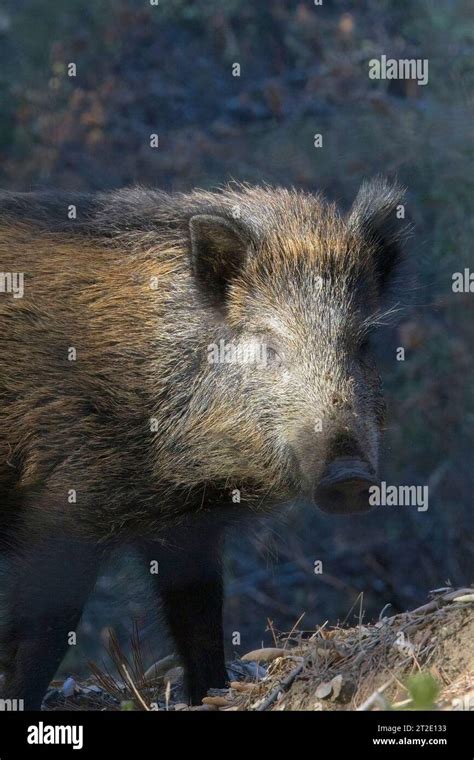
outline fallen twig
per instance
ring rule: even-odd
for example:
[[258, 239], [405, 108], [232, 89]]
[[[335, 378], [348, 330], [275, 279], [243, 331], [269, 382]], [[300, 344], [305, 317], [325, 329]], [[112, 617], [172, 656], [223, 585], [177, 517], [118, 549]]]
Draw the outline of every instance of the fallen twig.
[[303, 670], [306, 664], [306, 660], [296, 667], [271, 691], [267, 697], [256, 709], [256, 711], [264, 711], [277, 700], [280, 693], [286, 691], [297, 677]]

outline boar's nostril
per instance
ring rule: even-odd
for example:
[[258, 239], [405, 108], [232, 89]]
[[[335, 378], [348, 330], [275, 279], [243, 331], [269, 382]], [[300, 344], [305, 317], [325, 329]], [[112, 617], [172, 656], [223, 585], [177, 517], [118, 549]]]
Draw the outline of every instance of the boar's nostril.
[[366, 462], [361, 460], [347, 457], [341, 457], [330, 462], [319, 482], [315, 491], [314, 499], [318, 507], [329, 513], [347, 513], [367, 511], [371, 508], [369, 501], [369, 488], [377, 483], [374, 473]]
[[329, 454], [329, 460], [339, 460], [344, 457], [350, 458], [358, 460], [362, 460], [362, 455], [357, 441], [352, 434], [348, 433], [346, 434], [340, 434], [331, 442]]

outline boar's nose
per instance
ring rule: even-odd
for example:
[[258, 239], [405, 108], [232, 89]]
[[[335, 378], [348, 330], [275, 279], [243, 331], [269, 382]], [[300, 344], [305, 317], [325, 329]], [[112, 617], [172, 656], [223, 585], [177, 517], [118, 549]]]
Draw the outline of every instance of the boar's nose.
[[377, 483], [374, 472], [367, 463], [362, 460], [346, 457], [339, 457], [328, 464], [314, 492], [314, 500], [317, 506], [324, 512], [335, 514], [345, 514], [368, 511], [372, 508], [369, 502], [369, 488]]

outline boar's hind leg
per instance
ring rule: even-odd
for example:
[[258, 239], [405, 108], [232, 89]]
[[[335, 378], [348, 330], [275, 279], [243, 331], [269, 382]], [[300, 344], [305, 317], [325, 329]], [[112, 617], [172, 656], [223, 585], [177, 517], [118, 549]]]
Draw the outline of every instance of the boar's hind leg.
[[97, 575], [98, 561], [96, 550], [85, 542], [56, 536], [19, 547], [10, 558], [9, 566], [3, 579], [2, 606], [6, 617], [2, 624], [0, 647], [5, 655], [11, 654], [11, 659], [7, 666], [2, 697], [12, 699], [24, 699], [24, 709], [40, 709], [43, 696], [67, 650], [69, 634], [75, 631], [85, 602], [94, 584]]
[[192, 704], [199, 704], [210, 688], [224, 688], [227, 680], [224, 656], [222, 615], [223, 593], [221, 558], [221, 535], [217, 530], [197, 527], [196, 531], [171, 531], [166, 546], [155, 544], [147, 546], [147, 557], [149, 561], [158, 560], [158, 574], [153, 576], [153, 564], [150, 568], [162, 601], [162, 609], [185, 671], [185, 681], [188, 698]]

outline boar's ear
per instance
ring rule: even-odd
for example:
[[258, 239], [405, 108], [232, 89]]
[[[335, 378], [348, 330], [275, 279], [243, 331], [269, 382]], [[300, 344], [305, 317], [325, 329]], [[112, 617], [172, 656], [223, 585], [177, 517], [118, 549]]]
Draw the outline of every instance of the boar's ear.
[[229, 283], [240, 271], [246, 259], [250, 242], [243, 231], [230, 221], [222, 217], [202, 214], [193, 216], [190, 220], [189, 224], [191, 243], [191, 262], [194, 275], [199, 285], [213, 304], [219, 306], [224, 303]]
[[403, 209], [404, 189], [395, 184], [391, 185], [383, 178], [379, 177], [370, 181], [364, 181], [360, 188], [350, 213], [348, 221], [349, 228], [365, 237], [368, 244], [374, 247], [374, 268], [381, 292], [386, 291], [394, 283], [402, 267], [404, 242], [410, 227], [405, 218], [399, 218], [398, 210]]

